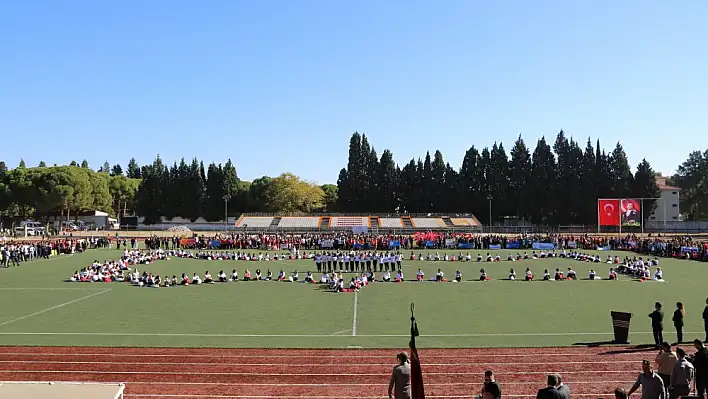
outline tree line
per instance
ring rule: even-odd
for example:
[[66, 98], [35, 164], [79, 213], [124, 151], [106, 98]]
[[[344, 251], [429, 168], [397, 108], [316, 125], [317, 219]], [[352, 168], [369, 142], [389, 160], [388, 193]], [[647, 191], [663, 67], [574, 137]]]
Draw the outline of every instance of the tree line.
[[[249, 182], [239, 179], [235, 164], [230, 160], [223, 164], [212, 163], [207, 166], [197, 159], [164, 164], [159, 154], [151, 164], [141, 166], [132, 158], [124, 168], [106, 162], [94, 171], [85, 161], [49, 167], [43, 161], [36, 167], [27, 167], [23, 161], [13, 170], [0, 161], [0, 211], [4, 216], [40, 217], [55, 213], [71, 215], [83, 210], [103, 210], [115, 215], [131, 213], [146, 217], [146, 222], [157, 222], [162, 217], [181, 217], [194, 220], [200, 217], [210, 221], [223, 220], [225, 213], [232, 217], [245, 212], [313, 213], [322, 212], [363, 213], [473, 213], [487, 224], [490, 203], [493, 222], [507, 218], [519, 219], [538, 224], [595, 224], [597, 219], [596, 198], [654, 198], [660, 195], [650, 163], [643, 158], [633, 173], [623, 147], [618, 142], [608, 154], [599, 143], [588, 139], [584, 147], [560, 130], [552, 144], [542, 136], [531, 149], [519, 135], [508, 153], [502, 142], [480, 149], [474, 146], [467, 150], [459, 167], [452, 166], [439, 150], [399, 166], [394, 160], [392, 151], [385, 149], [380, 157], [365, 135], [354, 133], [350, 138], [348, 164], [341, 170], [336, 184], [318, 185], [289, 173], [274, 177], [264, 176]], [[669, 182], [681, 188], [682, 213], [694, 220], [708, 217], [708, 151], [691, 153]], [[645, 200], [645, 218], [656, 204]]]

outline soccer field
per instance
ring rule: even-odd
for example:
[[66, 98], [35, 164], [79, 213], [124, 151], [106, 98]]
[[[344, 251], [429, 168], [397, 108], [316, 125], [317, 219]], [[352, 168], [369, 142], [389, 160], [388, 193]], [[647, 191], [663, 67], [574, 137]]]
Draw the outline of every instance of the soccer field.
[[[406, 282], [402, 284], [373, 283], [357, 293], [333, 293], [322, 290], [315, 284], [271, 282], [247, 282], [167, 288], [140, 288], [124, 283], [66, 283], [72, 273], [96, 259], [113, 259], [119, 257], [119, 251], [103, 250], [43, 260], [0, 271], [0, 336], [5, 345], [220, 347], [286, 348], [381, 348], [406, 346], [409, 332], [409, 304], [414, 302], [421, 334], [420, 347], [471, 347], [558, 346], [607, 341], [612, 338], [611, 310], [633, 312], [630, 339], [636, 344], [651, 341], [648, 314], [656, 300], [665, 304], [667, 339], [675, 339], [670, 319], [676, 301], [683, 301], [687, 310], [685, 331], [687, 339], [703, 338], [701, 314], [707, 294], [701, 283], [707, 264], [667, 259], [662, 261], [666, 282], [639, 282], [622, 275], [618, 280], [545, 282], [504, 281], [513, 266], [520, 277], [529, 266], [537, 277], [545, 270], [574, 268], [582, 280], [592, 267], [605, 279], [609, 266], [561, 259], [550, 259], [495, 263], [404, 261], [405, 278], [414, 278], [417, 268], [421, 267], [429, 278], [439, 267], [450, 277], [459, 267], [466, 279], [462, 283]], [[272, 268], [275, 276], [279, 270], [304, 272], [314, 269], [314, 262], [308, 260], [270, 262], [210, 261], [173, 258], [137, 268], [163, 276], [210, 272], [215, 275], [220, 269], [252, 270]], [[476, 282], [481, 266], [489, 272], [492, 281]], [[504, 259], [508, 252], [500, 251]]]

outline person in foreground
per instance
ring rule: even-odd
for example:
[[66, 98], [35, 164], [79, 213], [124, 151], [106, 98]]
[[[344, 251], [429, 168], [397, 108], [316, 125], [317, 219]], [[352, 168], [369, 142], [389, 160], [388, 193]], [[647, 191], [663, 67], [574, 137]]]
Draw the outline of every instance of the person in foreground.
[[692, 364], [687, 360], [685, 351], [681, 348], [677, 348], [676, 351], [677, 361], [670, 376], [670, 382], [668, 391], [669, 393], [669, 399], [676, 399], [680, 397], [689, 395], [693, 381], [695, 377], [695, 370]]
[[411, 399], [411, 384], [410, 386], [411, 371], [410, 364], [408, 360], [408, 355], [404, 352], [402, 352], [397, 355], [398, 364], [394, 367], [389, 384], [388, 391], [388, 397], [396, 399]]
[[484, 374], [484, 382], [483, 387], [479, 395], [476, 396], [476, 399], [501, 399], [501, 388], [499, 384], [496, 380], [493, 371], [487, 370]]
[[636, 381], [627, 394], [629, 398], [641, 385], [642, 389], [641, 399], [666, 399], [666, 392], [663, 381], [659, 375], [654, 371], [650, 361], [645, 359], [642, 363], [643, 372], [639, 374]]
[[561, 399], [563, 398], [561, 394], [558, 390], [557, 387], [559, 383], [557, 376], [554, 374], [549, 374], [547, 377], [547, 386], [539, 390], [537, 394], [537, 399]]
[[566, 399], [571, 399], [571, 394], [569, 386], [564, 384], [562, 381], [562, 377], [560, 374], [556, 374], [557, 380], [558, 382], [557, 389], [561, 398]]

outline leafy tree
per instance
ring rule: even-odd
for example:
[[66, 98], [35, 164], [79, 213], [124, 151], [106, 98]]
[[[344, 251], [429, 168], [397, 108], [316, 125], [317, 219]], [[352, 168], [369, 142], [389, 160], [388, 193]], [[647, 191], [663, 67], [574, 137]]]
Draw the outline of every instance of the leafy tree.
[[556, 196], [556, 166], [555, 157], [550, 147], [543, 136], [537, 143], [532, 156], [530, 183], [529, 185], [532, 192], [530, 198], [532, 207], [535, 211], [532, 215], [531, 220], [535, 223], [545, 223], [555, 217]]
[[120, 175], [111, 176], [108, 182], [110, 195], [112, 199], [113, 209], [113, 213], [116, 215], [125, 215], [128, 209], [135, 209], [135, 200], [141, 180], [136, 179], [131, 179], [125, 176], [118, 174]]
[[611, 185], [613, 189], [614, 198], [627, 198], [631, 197], [631, 191], [633, 176], [624, 150], [620, 143], [617, 143], [615, 148], [609, 158], [609, 171], [611, 179]]
[[47, 166], [45, 162], [44, 161], [40, 161], [39, 165], [37, 166], [40, 167], [45, 167]]
[[84, 159], [81, 164], [81, 168], [87, 169], [89, 168], [89, 164], [88, 164], [87, 160]]
[[337, 185], [329, 184], [324, 185], [320, 186], [324, 194], [322, 211], [327, 212], [335, 212], [338, 200], [338, 189]]
[[21, 159], [19, 164], [18, 167], [19, 168], [26, 168], [26, 165], [24, 159]]
[[312, 212], [317, 209], [321, 209], [324, 197], [324, 192], [319, 186], [302, 180], [298, 177], [290, 173], [285, 173], [272, 180], [266, 189], [266, 207], [277, 212], [287, 213]]
[[688, 220], [708, 220], [708, 149], [704, 152], [694, 151], [690, 153], [688, 159], [679, 166], [676, 174], [672, 177], [671, 182], [681, 188], [680, 205], [681, 212], [685, 215]]

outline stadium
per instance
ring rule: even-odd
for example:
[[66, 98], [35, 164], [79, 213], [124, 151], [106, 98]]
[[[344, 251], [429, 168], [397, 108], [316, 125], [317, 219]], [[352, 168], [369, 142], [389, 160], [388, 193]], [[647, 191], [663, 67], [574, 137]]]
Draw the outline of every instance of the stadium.
[[119, 2], [7, 2], [3, 5], [0, 119], [0, 399], [503, 399], [629, 399], [708, 398], [708, 273], [708, 147], [705, 134], [707, 85], [704, 29], [708, 3], [556, 2], [446, 2], [236, 1], [181, 2], [128, 0]]

